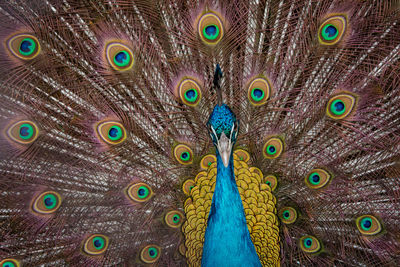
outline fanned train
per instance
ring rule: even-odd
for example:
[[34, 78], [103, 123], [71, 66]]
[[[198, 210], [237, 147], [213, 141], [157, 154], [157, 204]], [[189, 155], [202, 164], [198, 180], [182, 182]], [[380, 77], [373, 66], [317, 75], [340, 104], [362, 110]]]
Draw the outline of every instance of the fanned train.
[[233, 1], [199, 0], [0, 0], [0, 267], [51, 266], [345, 266], [400, 266], [400, 2], [395, 0], [247, 0]]

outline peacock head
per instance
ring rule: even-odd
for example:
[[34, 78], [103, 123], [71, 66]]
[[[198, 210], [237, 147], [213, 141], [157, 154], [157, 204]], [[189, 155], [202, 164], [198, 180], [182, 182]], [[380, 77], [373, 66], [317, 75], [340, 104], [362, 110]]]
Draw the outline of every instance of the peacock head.
[[215, 146], [222, 159], [224, 166], [226, 167], [228, 166], [232, 150], [237, 138], [239, 123], [235, 115], [231, 110], [226, 104], [222, 104], [215, 106], [209, 118], [207, 125], [210, 135]]

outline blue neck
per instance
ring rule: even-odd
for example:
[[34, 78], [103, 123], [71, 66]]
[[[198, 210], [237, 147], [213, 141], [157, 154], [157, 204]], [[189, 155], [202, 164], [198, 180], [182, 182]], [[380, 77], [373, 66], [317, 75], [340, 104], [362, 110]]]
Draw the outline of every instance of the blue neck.
[[233, 155], [231, 154], [228, 167], [224, 166], [221, 158], [217, 150], [217, 178], [205, 235], [202, 258], [202, 267], [221, 266], [240, 267], [261, 266], [260, 262], [253, 243], [250, 238], [242, 203], [237, 187], [234, 174]]

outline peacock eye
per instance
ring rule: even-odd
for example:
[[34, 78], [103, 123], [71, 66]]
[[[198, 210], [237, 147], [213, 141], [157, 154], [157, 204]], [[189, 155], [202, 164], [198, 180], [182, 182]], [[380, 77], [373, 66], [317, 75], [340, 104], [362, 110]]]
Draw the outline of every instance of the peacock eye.
[[356, 97], [350, 94], [344, 93], [340, 94], [332, 97], [328, 102], [326, 112], [328, 116], [334, 119], [342, 119], [348, 116], [353, 110], [355, 105], [356, 99]]
[[49, 214], [53, 213], [60, 207], [61, 203], [61, 197], [57, 192], [51, 191], [47, 191], [42, 193], [34, 199], [32, 207], [33, 211], [39, 214]]
[[280, 156], [283, 150], [284, 146], [283, 142], [280, 138], [272, 137], [274, 138], [269, 138], [265, 143], [263, 149], [263, 154], [265, 158], [270, 159], [274, 159]]
[[14, 259], [8, 258], [9, 259], [5, 259], [1, 261], [0, 262], [0, 266], [3, 267], [19, 267], [20, 265], [19, 261], [18, 261]]
[[112, 42], [114, 43], [109, 43], [106, 47], [106, 57], [108, 62], [113, 69], [119, 71], [125, 71], [131, 69], [134, 63], [134, 59], [132, 51], [129, 47], [124, 44]]
[[97, 131], [103, 141], [109, 144], [114, 145], [122, 143], [126, 138], [127, 137], [126, 132], [124, 127], [121, 123], [113, 121], [108, 121], [100, 123], [99, 123], [97, 127]]
[[330, 41], [335, 39], [338, 36], [339, 32], [335, 25], [330, 24], [326, 24], [323, 28], [321, 34], [324, 40]]
[[186, 180], [183, 184], [182, 189], [185, 194], [189, 196], [191, 191], [194, 187], [195, 186], [195, 182], [193, 180], [189, 179], [190, 180]]
[[34, 122], [30, 121], [20, 121], [13, 124], [8, 128], [7, 132], [7, 136], [12, 140], [18, 143], [23, 144], [29, 144], [35, 141], [38, 136], [39, 132], [38, 128]]
[[107, 236], [100, 234], [93, 234], [85, 240], [84, 247], [84, 252], [90, 255], [98, 255], [103, 253], [107, 250], [109, 241]]
[[182, 102], [187, 105], [193, 107], [198, 105], [201, 99], [202, 94], [201, 91], [199, 84], [194, 80], [189, 78], [185, 78], [187, 79], [183, 79], [178, 85], [178, 88], [179, 96]]
[[180, 164], [187, 165], [192, 163], [193, 161], [193, 153], [191, 149], [186, 145], [182, 144], [178, 144], [174, 149], [174, 154], [175, 158]]
[[14, 36], [8, 40], [8, 47], [12, 54], [17, 57], [24, 60], [30, 60], [34, 58], [39, 54], [40, 50], [40, 46], [38, 40], [35, 36], [27, 34], [19, 34]]
[[207, 44], [210, 45], [215, 45], [219, 42], [220, 42], [223, 37], [224, 33], [223, 25], [221, 20], [215, 13], [209, 12], [201, 16], [198, 23], [198, 32], [202, 41]]
[[345, 32], [347, 26], [346, 19], [344, 16], [334, 16], [327, 19], [323, 22], [319, 28], [319, 32], [318, 37], [320, 43], [324, 45], [333, 45], [339, 42], [342, 38]]
[[174, 210], [175, 211], [171, 211], [166, 214], [164, 219], [165, 219], [166, 224], [170, 227], [174, 228], [178, 228], [182, 225], [184, 217], [182, 213], [180, 211]]
[[269, 97], [270, 96], [271, 88], [270, 84], [268, 80], [263, 78], [257, 78], [252, 81], [251, 82], [248, 88], [248, 98], [250, 102], [253, 106], [260, 106], [264, 104], [265, 104]]
[[319, 242], [317, 238], [316, 238], [312, 236], [308, 235], [306, 236], [302, 236], [304, 237], [300, 238], [300, 246], [303, 251], [307, 253], [314, 253], [318, 252], [321, 248], [320, 242]]
[[281, 209], [279, 213], [280, 215], [280, 217], [283, 223], [287, 224], [291, 224], [295, 222], [297, 219], [297, 212], [294, 208], [290, 207], [285, 207]]
[[146, 263], [153, 263], [157, 261], [160, 258], [161, 254], [161, 248], [155, 245], [149, 245], [142, 249], [140, 256], [141, 254], [141, 260]]
[[269, 175], [265, 177], [264, 180], [267, 185], [270, 186], [272, 192], [273, 191], [276, 189], [277, 185], [277, 180], [276, 176], [272, 175]]
[[126, 188], [127, 196], [128, 196], [130, 200], [137, 202], [145, 202], [149, 200], [152, 197], [153, 193], [151, 187], [144, 183], [134, 183], [130, 185]]
[[375, 235], [381, 232], [382, 228], [381, 224], [377, 218], [371, 215], [362, 215], [356, 219], [356, 223], [357, 227], [361, 234], [366, 235]]
[[208, 154], [210, 155], [206, 155], [201, 159], [200, 163], [200, 167], [205, 170], [207, 170], [210, 165], [211, 167], [211, 164], [217, 161], [216, 156], [214, 155]]
[[313, 169], [305, 178], [305, 182], [308, 187], [312, 189], [318, 189], [323, 187], [330, 181], [331, 175], [326, 171], [322, 169]]

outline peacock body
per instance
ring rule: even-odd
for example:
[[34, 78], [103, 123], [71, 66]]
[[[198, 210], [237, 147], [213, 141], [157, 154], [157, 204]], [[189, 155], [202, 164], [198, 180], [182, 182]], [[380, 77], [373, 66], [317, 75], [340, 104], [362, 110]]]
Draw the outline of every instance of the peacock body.
[[212, 132], [211, 135], [216, 146], [217, 170], [216, 182], [207, 224], [207, 228], [204, 239], [202, 258], [202, 266], [241, 266], [245, 265], [254, 266], [261, 266], [253, 243], [252, 243], [247, 225], [241, 198], [238, 191], [235, 179], [232, 149], [237, 135], [236, 119], [230, 109], [225, 105], [217, 105], [214, 109], [210, 117], [209, 124]]
[[0, 150], [0, 267], [31, 266], [369, 266], [400, 266], [400, 85], [400, 3], [394, 0], [304, 1], [280, 0], [219, 1], [71, 0], [24, 1], [4, 0], [0, 2]]

